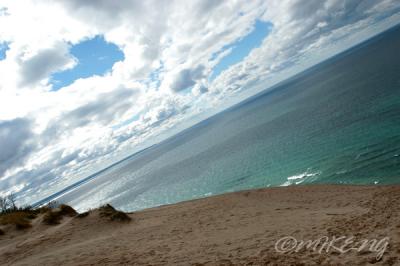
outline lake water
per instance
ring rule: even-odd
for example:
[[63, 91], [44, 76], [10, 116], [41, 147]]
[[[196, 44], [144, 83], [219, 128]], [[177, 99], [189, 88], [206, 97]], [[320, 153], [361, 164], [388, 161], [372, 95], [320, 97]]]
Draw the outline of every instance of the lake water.
[[274, 89], [258, 95], [203, 122], [155, 146], [149, 148], [113, 166], [66, 193], [58, 200], [70, 204], [79, 210], [95, 207], [106, 202], [126, 211], [130, 211], [238, 190], [263, 187], [313, 183], [372, 184], [384, 184], [399, 183], [400, 179], [400, 28], [398, 27], [376, 37], [371, 40], [310, 69], [278, 85]]

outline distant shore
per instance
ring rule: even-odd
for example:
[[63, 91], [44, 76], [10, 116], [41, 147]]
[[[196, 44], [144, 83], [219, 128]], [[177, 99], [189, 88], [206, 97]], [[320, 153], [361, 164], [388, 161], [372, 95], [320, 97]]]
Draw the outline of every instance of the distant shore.
[[2, 226], [5, 235], [0, 235], [0, 265], [370, 265], [396, 265], [400, 260], [400, 186], [308, 185], [261, 189], [237, 192], [153, 208], [128, 214], [131, 220], [111, 220], [99, 210], [94, 210], [79, 217], [65, 217], [56, 225], [50, 226], [42, 223], [43, 215], [38, 215], [32, 222], [32, 228], [18, 230]]

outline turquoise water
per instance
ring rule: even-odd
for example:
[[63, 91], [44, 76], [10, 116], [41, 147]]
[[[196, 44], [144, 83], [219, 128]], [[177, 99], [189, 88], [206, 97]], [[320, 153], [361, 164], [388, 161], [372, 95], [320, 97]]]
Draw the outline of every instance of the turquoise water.
[[306, 71], [266, 92], [256, 96], [199, 124], [104, 171], [85, 183], [74, 188], [59, 199], [72, 205], [80, 211], [106, 202], [124, 210], [130, 211], [232, 191], [260, 187], [315, 183], [382, 184], [400, 183], [400, 28], [398, 27]]

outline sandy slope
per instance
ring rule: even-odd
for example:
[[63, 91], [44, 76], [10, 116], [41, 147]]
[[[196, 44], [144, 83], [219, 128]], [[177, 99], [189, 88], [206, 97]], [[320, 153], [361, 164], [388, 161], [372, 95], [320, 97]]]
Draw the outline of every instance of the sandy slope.
[[[369, 187], [365, 186], [324, 186], [302, 186], [256, 190], [240, 192], [151, 209], [130, 214], [132, 221], [128, 223], [112, 222], [99, 217], [96, 211], [84, 218], [65, 218], [61, 224], [56, 226], [47, 226], [40, 223], [40, 217], [35, 219], [33, 228], [23, 232], [9, 230], [6, 235], [0, 237], [0, 265], [238, 265], [396, 265], [400, 265], [400, 186]], [[356, 240], [390, 237], [387, 249], [380, 261], [376, 261], [377, 252], [366, 249], [360, 252], [353, 250], [343, 254], [333, 248], [328, 252], [320, 252], [304, 248], [297, 252], [280, 253], [275, 250], [275, 241], [286, 236], [292, 236], [299, 240], [316, 240], [324, 236], [337, 237], [354, 235]]]

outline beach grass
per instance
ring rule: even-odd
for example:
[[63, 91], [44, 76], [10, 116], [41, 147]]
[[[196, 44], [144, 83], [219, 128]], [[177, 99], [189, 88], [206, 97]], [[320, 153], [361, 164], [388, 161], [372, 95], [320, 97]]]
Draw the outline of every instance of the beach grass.
[[115, 208], [108, 204], [104, 205], [99, 208], [99, 213], [101, 217], [105, 217], [112, 221], [129, 222], [131, 219], [127, 214], [121, 211], [116, 210]]

